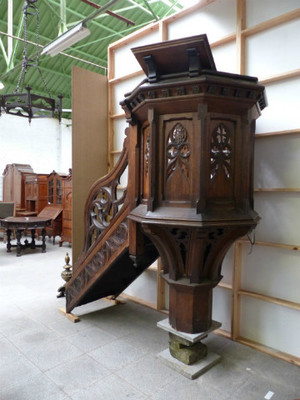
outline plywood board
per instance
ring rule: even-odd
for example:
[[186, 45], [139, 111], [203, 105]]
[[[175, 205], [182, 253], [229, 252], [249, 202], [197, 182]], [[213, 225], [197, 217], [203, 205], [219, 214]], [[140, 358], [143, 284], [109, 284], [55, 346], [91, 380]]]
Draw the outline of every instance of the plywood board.
[[107, 111], [107, 77], [99, 74], [76, 67], [73, 67], [72, 74], [72, 133], [73, 137], [72, 142], [72, 155], [73, 197], [72, 201], [73, 227], [72, 239], [73, 245], [73, 266], [82, 249], [84, 238], [84, 209], [89, 190], [92, 184], [107, 173]]

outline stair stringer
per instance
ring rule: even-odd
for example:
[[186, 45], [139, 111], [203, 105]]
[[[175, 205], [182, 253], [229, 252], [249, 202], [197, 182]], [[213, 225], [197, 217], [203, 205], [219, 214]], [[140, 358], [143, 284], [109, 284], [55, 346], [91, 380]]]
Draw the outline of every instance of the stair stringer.
[[127, 222], [126, 218], [129, 213], [129, 200], [127, 192], [127, 188], [123, 189], [123, 195], [118, 199], [118, 187], [121, 177], [128, 165], [128, 155], [129, 139], [126, 135], [123, 146], [123, 150], [115, 167], [105, 176], [96, 181], [92, 186], [89, 192], [85, 206], [84, 217], [84, 242], [82, 251], [73, 267], [73, 272], [72, 277], [66, 286], [66, 309], [69, 313], [76, 306], [83, 304], [81, 299], [86, 298], [86, 294], [110, 265], [127, 251], [129, 242]]

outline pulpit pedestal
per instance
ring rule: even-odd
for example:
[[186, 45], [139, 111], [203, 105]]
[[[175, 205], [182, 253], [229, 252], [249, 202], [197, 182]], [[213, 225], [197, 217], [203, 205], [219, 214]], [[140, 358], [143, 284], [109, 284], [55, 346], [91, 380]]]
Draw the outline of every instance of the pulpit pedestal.
[[158, 356], [164, 363], [177, 371], [181, 374], [190, 379], [194, 379], [203, 374], [219, 362], [221, 358], [218, 354], [211, 352], [201, 341], [207, 337], [209, 333], [221, 327], [221, 323], [213, 321], [208, 331], [195, 334], [190, 334], [173, 329], [169, 323], [168, 318], [157, 323], [158, 327], [168, 332], [169, 332], [169, 348], [158, 354]]

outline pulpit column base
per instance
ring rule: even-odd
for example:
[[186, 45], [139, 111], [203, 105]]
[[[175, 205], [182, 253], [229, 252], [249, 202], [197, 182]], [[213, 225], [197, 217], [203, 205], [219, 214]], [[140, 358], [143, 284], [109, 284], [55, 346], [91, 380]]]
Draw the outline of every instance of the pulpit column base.
[[221, 357], [218, 355], [209, 351], [206, 345], [201, 342], [202, 339], [206, 338], [209, 333], [221, 326], [221, 323], [214, 321], [208, 331], [192, 334], [175, 330], [169, 323], [168, 319], [158, 322], [157, 326], [166, 331], [169, 332], [169, 348], [158, 354], [158, 356], [164, 363], [189, 379], [195, 379], [204, 373], [220, 361]]

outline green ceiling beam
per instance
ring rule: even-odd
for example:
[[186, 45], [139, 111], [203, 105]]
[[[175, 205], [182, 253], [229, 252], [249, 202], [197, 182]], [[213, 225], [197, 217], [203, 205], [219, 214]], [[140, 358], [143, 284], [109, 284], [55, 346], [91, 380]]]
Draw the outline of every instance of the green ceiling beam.
[[[66, 7], [67, 12], [75, 16], [81, 20], [87, 19], [85, 18], [88, 16], [85, 16], [82, 14], [73, 9], [71, 9], [68, 7]], [[100, 27], [105, 30], [110, 32], [111, 33], [116, 33], [118, 32], [102, 24], [96, 20], [93, 20], [89, 22], [95, 24], [99, 27]], [[58, 7], [61, 5], [56, 2], [58, 1], [52, 0], [46, 0], [49, 2], [57, 6]]]
[[0, 39], [0, 47], [2, 51], [5, 61], [8, 66], [9, 62], [5, 47], [1, 38]]
[[[14, 68], [14, 62], [16, 57], [16, 53], [19, 45], [19, 40], [15, 40], [14, 43], [12, 52], [11, 56], [9, 60], [8, 69], [8, 71]], [[23, 14], [21, 14], [19, 19], [19, 23], [17, 29], [16, 36], [19, 38], [23, 27], [24, 20], [23, 18]]]
[[[129, 11], [137, 8], [141, 8], [150, 15], [150, 11], [147, 10], [135, 2], [133, 1], [131, 1], [131, 6], [124, 7], [119, 9], [117, 9], [113, 12], [120, 13], [121, 13], [125, 11]], [[153, 4], [161, 2], [161, 0], [151, 0], [153, 1], [148, 1], [148, 5]], [[179, 9], [181, 9], [183, 8], [179, 3], [177, 0], [175, 4]], [[162, 19], [162, 16], [160, 16], [159, 19]], [[166, 4], [164, 5], [167, 7], [168, 7]], [[168, 13], [170, 9], [169, 7], [168, 11]], [[103, 14], [102, 17], [104, 16]]]
[[[90, 62], [94, 62], [95, 64], [104, 63], [106, 64], [107, 63], [107, 59], [103, 59], [95, 56], [88, 53], [83, 52], [79, 50], [80, 53], [82, 57], [88, 58], [91, 60], [95, 60]], [[39, 36], [47, 43], [53, 40], [40, 34]], [[34, 32], [27, 30], [27, 33], [36, 36], [36, 32]], [[36, 46], [36, 43], [30, 43], [30, 41], [28, 41], [28, 44], [31, 46]], [[18, 36], [20, 40], [23, 41], [23, 38], [21, 38]], [[14, 28], [15, 30], [16, 26], [14, 23]], [[16, 38], [17, 42], [21, 41], [17, 39]], [[5, 51], [5, 47], [3, 45], [3, 47]], [[43, 47], [43, 45], [40, 46]], [[73, 49], [76, 50], [76, 48]], [[1, 20], [0, 23], [1, 25]], [[1, 36], [1, 31], [0, 34]], [[0, 46], [1, 48], [1, 43]], [[1, 37], [0, 39], [1, 41]]]
[[154, 12], [147, 0], [143, 0], [144, 2], [144, 3], [155, 19], [157, 22], [159, 19], [155, 13]]
[[13, 47], [13, 41], [12, 37], [13, 33], [13, 0], [7, 0], [7, 32], [9, 36], [8, 35], [7, 42], [7, 54], [8, 60], [10, 60], [12, 55]]
[[[135, 25], [134, 27], [130, 27], [124, 30], [119, 32], [122, 36], [123, 37], [134, 31], [147, 25], [155, 21], [153, 20], [149, 21], [151, 22], [148, 21], [139, 25]], [[79, 45], [75, 48], [78, 49], [90, 45], [98, 43], [104, 40], [110, 39], [116, 35], [112, 34], [95, 40], [85, 44]], [[74, 47], [73, 49], [75, 49]]]
[[62, 34], [68, 30], [67, 25], [66, 8], [66, 0], [60, 0], [60, 15], [59, 30], [59, 34], [57, 35], [61, 35]]

